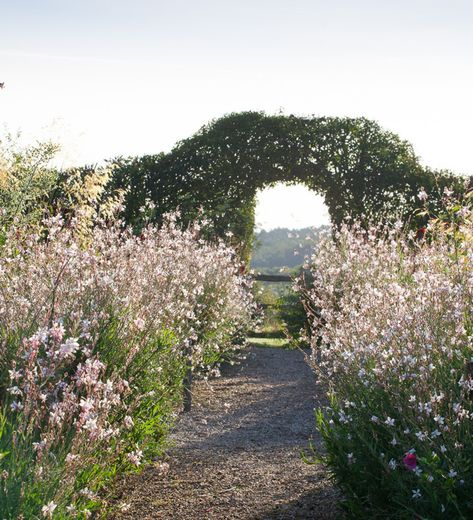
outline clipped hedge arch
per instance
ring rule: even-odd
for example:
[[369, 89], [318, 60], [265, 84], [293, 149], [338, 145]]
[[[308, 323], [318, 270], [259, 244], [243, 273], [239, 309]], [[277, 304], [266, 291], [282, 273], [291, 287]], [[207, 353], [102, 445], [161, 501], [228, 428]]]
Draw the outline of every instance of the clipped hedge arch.
[[421, 185], [431, 192], [455, 181], [455, 177], [447, 172], [434, 172], [421, 166], [410, 144], [391, 132], [382, 129], [376, 122], [363, 118], [304, 117], [265, 114], [260, 112], [245, 112], [227, 115], [208, 124], [191, 137], [177, 143], [171, 152], [112, 161], [115, 168], [113, 188], [127, 188], [125, 219], [138, 227], [141, 217], [140, 209], [148, 198], [156, 203], [155, 219], [159, 221], [163, 214], [179, 207], [184, 221], [194, 219], [201, 209], [213, 222], [218, 236], [232, 230], [244, 256], [253, 236], [255, 194], [258, 190], [278, 182], [301, 183], [324, 196], [333, 223], [337, 225], [348, 215], [355, 217], [366, 215], [377, 217], [403, 205], [408, 212], [416, 205], [416, 195]]

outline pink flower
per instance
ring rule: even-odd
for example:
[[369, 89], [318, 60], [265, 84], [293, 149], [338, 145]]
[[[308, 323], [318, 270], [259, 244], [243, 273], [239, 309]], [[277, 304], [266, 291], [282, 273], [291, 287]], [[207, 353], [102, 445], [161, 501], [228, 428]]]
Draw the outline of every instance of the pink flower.
[[61, 341], [64, 335], [65, 331], [63, 325], [59, 323], [55, 323], [52, 328], [49, 329], [49, 333], [53, 340], [57, 342]]
[[141, 460], [143, 456], [143, 454], [141, 450], [137, 450], [127, 454], [128, 459], [133, 465], [138, 466], [141, 464]]
[[139, 318], [138, 318], [133, 321], [135, 322], [133, 322], [136, 328], [141, 331], [144, 330], [145, 326], [145, 322], [143, 319]]
[[73, 358], [79, 348], [79, 344], [75, 338], [68, 338], [64, 343], [60, 345], [59, 353], [60, 357], [71, 358]]
[[417, 460], [416, 455], [412, 453], [408, 453], [403, 459], [404, 466], [409, 470], [413, 471], [416, 469], [417, 465]]

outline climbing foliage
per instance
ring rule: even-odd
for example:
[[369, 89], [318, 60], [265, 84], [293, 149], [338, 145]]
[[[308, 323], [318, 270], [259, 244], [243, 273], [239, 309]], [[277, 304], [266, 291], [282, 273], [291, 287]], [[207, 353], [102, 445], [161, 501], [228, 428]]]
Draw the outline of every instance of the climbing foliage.
[[418, 205], [417, 193], [422, 185], [429, 190], [431, 197], [440, 196], [444, 186], [455, 185], [455, 189], [462, 190], [462, 185], [448, 172], [434, 172], [421, 165], [410, 144], [396, 135], [381, 128], [377, 123], [364, 118], [303, 117], [277, 115], [271, 116], [258, 112], [244, 112], [223, 117], [201, 128], [195, 135], [178, 143], [169, 153], [133, 158], [117, 158], [113, 163], [115, 167], [112, 186], [126, 190], [124, 218], [133, 225], [139, 227], [141, 218], [140, 209], [148, 198], [156, 203], [155, 219], [159, 221], [162, 215], [179, 207], [184, 220], [192, 220], [202, 211], [214, 224], [215, 231], [222, 237], [230, 230], [235, 237], [234, 244], [240, 247], [244, 258], [251, 246], [254, 218], [254, 202], [256, 191], [278, 182], [301, 183], [324, 196], [333, 225], [340, 225], [347, 216], [360, 219], [389, 219], [406, 218]]

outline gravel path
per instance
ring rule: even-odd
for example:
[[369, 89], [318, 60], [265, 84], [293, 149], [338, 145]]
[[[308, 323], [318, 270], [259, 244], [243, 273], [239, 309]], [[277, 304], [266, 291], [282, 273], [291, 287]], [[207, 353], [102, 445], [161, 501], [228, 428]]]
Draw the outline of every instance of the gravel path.
[[122, 491], [122, 498], [131, 504], [130, 510], [119, 515], [120, 519], [218, 520], [333, 519], [337, 517], [337, 494], [321, 466], [305, 464], [300, 457], [301, 450], [307, 448], [310, 439], [316, 446], [319, 441], [314, 430], [315, 380], [300, 351], [271, 348], [252, 347], [244, 363], [225, 369], [222, 377], [209, 383], [199, 382], [195, 385], [193, 411], [181, 416], [172, 435], [173, 447], [168, 454], [169, 471], [165, 474], [159, 466], [150, 466], [141, 474], [128, 479]]

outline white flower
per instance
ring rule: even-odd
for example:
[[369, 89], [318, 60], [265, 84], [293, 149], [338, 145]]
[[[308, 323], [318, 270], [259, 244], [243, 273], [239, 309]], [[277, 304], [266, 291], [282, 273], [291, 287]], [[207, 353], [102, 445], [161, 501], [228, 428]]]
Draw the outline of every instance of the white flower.
[[42, 440], [44, 441], [37, 442], [33, 442], [33, 447], [34, 451], [38, 452], [42, 450], [46, 445], [46, 441]]
[[414, 489], [416, 490], [412, 490], [412, 497], [413, 499], [417, 499], [421, 497], [422, 496], [420, 490], [421, 489]]
[[127, 454], [128, 459], [133, 465], [138, 466], [141, 464], [141, 461], [143, 454], [141, 450], [137, 450]]
[[420, 431], [415, 434], [416, 436], [419, 440], [420, 441], [424, 441], [426, 438], [427, 437], [425, 433], [421, 431]]
[[79, 343], [78, 343], [76, 338], [69, 338], [64, 342], [66, 343], [61, 344], [58, 352], [59, 352], [60, 357], [70, 358], [74, 357], [75, 354], [79, 348]]
[[48, 518], [52, 518], [53, 513], [56, 508], [57, 508], [57, 504], [56, 504], [52, 501], [51, 500], [48, 504], [43, 506], [42, 508], [42, 512], [43, 516]]
[[388, 465], [391, 470], [395, 470], [396, 469], [398, 464], [397, 463], [395, 459], [391, 459], [388, 464]]
[[457, 476], [457, 472], [455, 470], [451, 469], [450, 470], [448, 474], [449, 477], [451, 478], [455, 478]]
[[80, 406], [83, 412], [87, 413], [88, 415], [94, 408], [95, 404], [93, 399], [89, 397], [85, 399], [81, 398], [80, 402]]
[[90, 329], [91, 325], [91, 321], [87, 319], [85, 319], [81, 321], [81, 325], [83, 332], [88, 332]]
[[132, 418], [133, 417], [131, 417], [127, 415], [124, 419], [124, 423], [126, 428], [130, 429], [134, 426], [134, 422]]
[[80, 494], [92, 500], [96, 498], [96, 495], [87, 487], [84, 488], [80, 490]]
[[448, 449], [444, 446], [446, 445], [441, 445], [440, 449], [442, 453], [445, 453], [447, 450]]
[[18, 411], [23, 409], [23, 406], [21, 402], [17, 401], [13, 401], [10, 405], [10, 407], [12, 411]]
[[11, 380], [15, 380], [19, 379], [22, 375], [21, 369], [20, 371], [13, 369], [8, 371]]
[[428, 197], [428, 195], [424, 189], [425, 188], [421, 188], [417, 196], [421, 201], [426, 201]]
[[395, 420], [392, 418], [388, 416], [385, 422], [386, 425], [390, 426], [394, 426], [395, 424]]
[[85, 423], [83, 426], [83, 429], [88, 430], [91, 432], [95, 432], [98, 430], [97, 419], [98, 418], [89, 418]]
[[74, 462], [79, 459], [79, 455], [70, 453], [68, 453], [65, 460], [67, 464], [70, 464]]
[[61, 344], [59, 348], [58, 353], [60, 357], [68, 358], [72, 358], [75, 354], [79, 348], [79, 343], [77, 342], [77, 338], [68, 338], [65, 342]]

